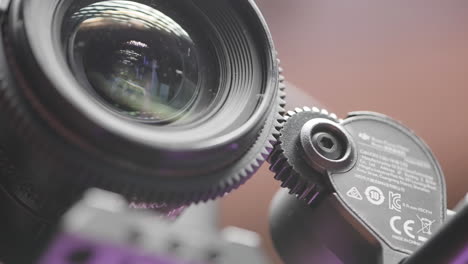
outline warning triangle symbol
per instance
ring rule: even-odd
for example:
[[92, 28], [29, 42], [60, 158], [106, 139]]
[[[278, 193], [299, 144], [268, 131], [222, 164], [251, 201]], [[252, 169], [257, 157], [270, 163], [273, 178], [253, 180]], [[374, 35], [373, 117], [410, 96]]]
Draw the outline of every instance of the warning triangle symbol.
[[347, 193], [347, 197], [348, 196], [355, 199], [359, 200], [363, 200], [363, 197], [362, 196], [356, 187], [352, 187]]

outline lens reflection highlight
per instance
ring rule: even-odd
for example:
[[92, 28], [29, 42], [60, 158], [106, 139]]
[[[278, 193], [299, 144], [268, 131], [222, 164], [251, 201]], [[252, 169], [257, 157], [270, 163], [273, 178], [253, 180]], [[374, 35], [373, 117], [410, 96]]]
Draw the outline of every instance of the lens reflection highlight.
[[87, 80], [92, 91], [96, 93], [106, 105], [115, 111], [137, 121], [162, 122], [171, 122], [183, 118], [185, 113], [191, 108], [199, 93], [199, 61], [195, 43], [183, 27], [167, 15], [149, 6], [131, 1], [105, 1], [92, 4], [79, 10], [71, 16], [70, 20], [74, 25], [75, 30], [70, 39], [70, 60], [75, 69], [82, 69], [82, 79]]

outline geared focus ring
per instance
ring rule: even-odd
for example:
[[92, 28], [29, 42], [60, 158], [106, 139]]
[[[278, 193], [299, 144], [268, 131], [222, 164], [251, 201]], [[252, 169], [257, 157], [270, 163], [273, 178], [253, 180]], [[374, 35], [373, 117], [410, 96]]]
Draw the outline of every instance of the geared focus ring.
[[[271, 37], [262, 19], [249, 19], [244, 22], [261, 23], [251, 28], [257, 34], [245, 34], [245, 44], [255, 44], [255, 50], [265, 43], [265, 47], [258, 52], [234, 58], [248, 64], [245, 68], [246, 76], [237, 76], [240, 71], [231, 77], [243, 84], [250, 82], [265, 86], [265, 96], [258, 96], [262, 108], [268, 109], [255, 124], [255, 133], [248, 133], [248, 140], [243, 136], [238, 140], [247, 143], [240, 145], [237, 141], [211, 152], [202, 148], [199, 152], [214, 158], [205, 160], [203, 166], [191, 160], [192, 156], [197, 158], [205, 155], [187, 155], [183, 153], [160, 155], [164, 148], [153, 151], [142, 147], [145, 153], [141, 154], [143, 167], [129, 155], [137, 157], [142, 152], [130, 150], [134, 144], [127, 143], [126, 138], [122, 137], [125, 144], [112, 144], [114, 139], [120, 140], [119, 133], [108, 133], [97, 124], [83, 118], [86, 123], [81, 130], [81, 123], [70, 117], [81, 117], [81, 109], [72, 109], [73, 114], [62, 116], [54, 113], [62, 113], [60, 105], [67, 106], [68, 100], [55, 100], [51, 98], [63, 98], [56, 93], [56, 88], [66, 86], [51, 82], [48, 74], [42, 71], [39, 58], [49, 57], [36, 54], [30, 45], [46, 38], [49, 33], [49, 28], [44, 29], [47, 34], [38, 34], [37, 39], [30, 37], [31, 42], [20, 38], [24, 32], [35, 32], [22, 27], [35, 25], [21, 22], [18, 34], [9, 34], [17, 18], [22, 18], [23, 8], [17, 7], [11, 9], [11, 17], [5, 25], [0, 53], [7, 53], [1, 60], [4, 71], [0, 72], [12, 80], [11, 84], [2, 84], [0, 88], [0, 98], [4, 131], [0, 146], [4, 149], [14, 169], [9, 192], [29, 208], [47, 218], [55, 212], [64, 210], [63, 200], [89, 187], [96, 187], [120, 193], [140, 205], [155, 206], [167, 205], [176, 206], [217, 198], [237, 188], [251, 177], [269, 155], [277, 138], [284, 108], [284, 77], [278, 74], [279, 70]], [[184, 157], [195, 169], [189, 171], [194, 173], [193, 177], [184, 177], [185, 171], [179, 170], [180, 157]], [[239, 150], [232, 155], [225, 151], [227, 159], [232, 158], [232, 162], [222, 159], [218, 163], [215, 157], [225, 149], [236, 149], [236, 144]], [[243, 19], [244, 15], [231, 17], [228, 10], [220, 9], [224, 15], [229, 15], [228, 27], [234, 29], [234, 18]], [[100, 138], [110, 144], [95, 145], [94, 138]], [[246, 12], [245, 16], [257, 16], [257, 8], [253, 6], [252, 12]], [[175, 177], [165, 177], [172, 168], [178, 173]], [[266, 63], [248, 63], [251, 56]], [[167, 160], [174, 161], [174, 165], [161, 168]], [[266, 76], [259, 78], [260, 71], [249, 71], [258, 69]], [[246, 8], [254, 3], [241, 3]], [[205, 168], [208, 173], [196, 171]], [[120, 145], [131, 148], [120, 148], [114, 151]], [[246, 85], [240, 85], [241, 89], [247, 89]], [[38, 100], [30, 100], [25, 94]], [[234, 45], [234, 50], [243, 47]], [[140, 150], [140, 146], [135, 146], [135, 150]], [[217, 19], [217, 13], [212, 16]]]
[[[88, 167], [86, 163], [78, 159], [79, 164], [73, 163], [60, 153], [55, 145], [59, 142], [53, 142], [45, 148], [43, 142], [50, 142], [50, 135], [41, 131], [28, 114], [18, 113], [27, 108], [21, 100], [14, 100], [20, 96], [13, 93], [11, 86], [3, 85], [0, 91], [0, 99], [5, 98], [4, 109], [10, 117], [17, 116], [19, 118], [5, 120], [12, 132], [17, 131], [18, 124], [22, 124], [26, 129], [18, 130], [22, 133], [28, 133], [28, 137], [20, 137], [27, 139], [27, 142], [19, 142], [29, 147], [21, 147], [31, 151], [31, 155], [48, 152], [48, 155], [41, 155], [45, 160], [41, 167], [56, 169], [49, 172], [49, 187], [64, 193], [56, 195], [62, 197], [75, 196], [88, 187], [98, 187], [125, 195], [136, 205], [153, 208], [164, 206], [176, 207], [217, 198], [237, 188], [248, 180], [260, 167], [270, 154], [277, 139], [283, 118], [285, 101], [285, 85], [281, 67], [279, 71], [277, 96], [271, 113], [267, 119], [254, 144], [244, 155], [240, 161], [219, 173], [209, 176], [212, 184], [200, 188], [195, 184], [183, 184], [188, 187], [183, 190], [167, 188], [163, 186], [158, 187], [153, 184], [141, 184], [133, 182], [121, 181], [119, 177], [105, 173], [94, 173], [94, 167]], [[9, 173], [17, 178], [12, 180], [15, 185], [10, 188], [13, 195], [23, 203], [46, 218], [55, 212], [61, 213], [66, 208], [67, 204], [56, 206], [57, 200], [54, 195], [48, 196], [34, 183], [34, 173], [23, 173], [15, 171]], [[68, 170], [79, 171], [80, 176], [66, 181], [58, 181], [62, 175], [66, 175]], [[170, 178], [165, 181], [172, 182], [174, 186], [180, 186], [181, 181], [197, 181], [197, 179]], [[55, 166], [48, 166], [46, 162], [52, 162]], [[20, 186], [30, 186], [27, 188], [16, 188]], [[11, 168], [12, 164], [9, 160], [8, 164]], [[33, 200], [29, 197], [38, 197]]]

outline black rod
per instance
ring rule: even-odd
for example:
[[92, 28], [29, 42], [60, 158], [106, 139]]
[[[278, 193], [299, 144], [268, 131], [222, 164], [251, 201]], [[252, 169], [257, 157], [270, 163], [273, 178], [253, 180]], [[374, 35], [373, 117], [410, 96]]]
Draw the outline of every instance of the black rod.
[[468, 206], [466, 206], [458, 213], [432, 238], [422, 247], [404, 262], [404, 264], [418, 264], [422, 263], [429, 264], [468, 264]]

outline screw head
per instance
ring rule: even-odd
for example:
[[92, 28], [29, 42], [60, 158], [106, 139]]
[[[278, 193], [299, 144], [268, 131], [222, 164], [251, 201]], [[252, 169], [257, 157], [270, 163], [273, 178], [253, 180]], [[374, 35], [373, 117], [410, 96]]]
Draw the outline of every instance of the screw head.
[[309, 121], [302, 127], [300, 137], [301, 146], [304, 151], [306, 162], [316, 170], [320, 172], [328, 171], [331, 172], [338, 172], [345, 171], [354, 165], [356, 153], [355, 145], [351, 136], [339, 123], [323, 118], [316, 118]]
[[332, 160], [337, 160], [341, 158], [344, 154], [344, 148], [342, 142], [336, 136], [331, 133], [327, 132], [317, 132], [312, 137], [312, 142], [319, 153], [325, 157]]

